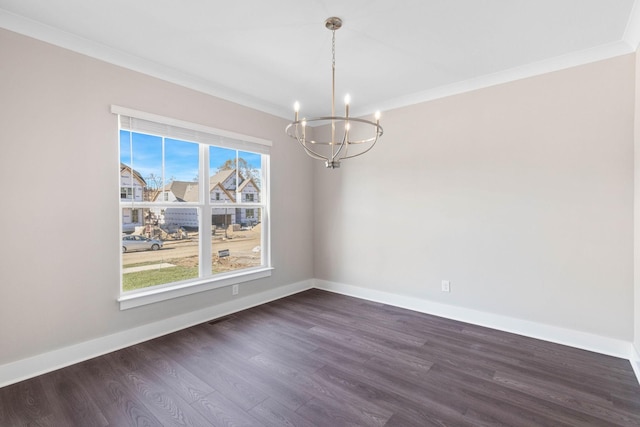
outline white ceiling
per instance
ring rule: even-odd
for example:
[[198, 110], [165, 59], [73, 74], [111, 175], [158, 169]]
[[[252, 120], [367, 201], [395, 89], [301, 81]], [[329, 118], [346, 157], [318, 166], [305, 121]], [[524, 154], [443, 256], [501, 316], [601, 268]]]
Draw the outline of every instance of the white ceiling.
[[300, 100], [302, 116], [328, 115], [330, 109], [331, 69], [331, 32], [324, 27], [325, 18], [332, 16], [342, 17], [345, 26], [336, 33], [336, 98], [341, 101], [345, 93], [351, 93], [353, 115], [368, 114], [468, 90], [635, 51], [640, 35], [640, 20], [633, 0], [280, 0], [276, 1], [254, 0], [231, 1], [211, 0], [0, 0], [0, 26], [11, 30], [283, 117], [291, 117], [293, 101]]

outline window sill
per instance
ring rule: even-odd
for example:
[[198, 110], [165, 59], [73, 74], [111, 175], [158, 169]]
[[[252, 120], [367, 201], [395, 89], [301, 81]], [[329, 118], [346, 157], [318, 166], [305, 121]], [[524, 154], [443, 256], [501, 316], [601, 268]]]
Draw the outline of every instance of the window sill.
[[155, 287], [151, 289], [137, 291], [133, 291], [122, 294], [117, 300], [120, 304], [120, 310], [124, 310], [193, 294], [234, 285], [271, 276], [272, 267], [260, 267], [262, 268], [245, 271], [226, 274], [219, 277], [211, 278], [163, 287]]

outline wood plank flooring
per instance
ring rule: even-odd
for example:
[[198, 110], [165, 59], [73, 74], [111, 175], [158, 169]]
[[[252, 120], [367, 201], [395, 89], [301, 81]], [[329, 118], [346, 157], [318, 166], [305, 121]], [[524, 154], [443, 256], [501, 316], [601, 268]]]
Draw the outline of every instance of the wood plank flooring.
[[305, 292], [150, 341], [0, 389], [0, 426], [362, 426], [640, 426], [640, 388], [628, 361], [498, 331], [317, 290]]

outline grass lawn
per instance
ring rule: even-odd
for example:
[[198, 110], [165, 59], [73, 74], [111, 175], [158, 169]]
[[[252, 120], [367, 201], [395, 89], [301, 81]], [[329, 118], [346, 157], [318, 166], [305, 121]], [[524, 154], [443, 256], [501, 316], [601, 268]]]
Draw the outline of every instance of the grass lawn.
[[198, 266], [190, 267], [177, 266], [166, 268], [129, 273], [123, 275], [123, 292], [144, 288], [161, 284], [170, 283], [198, 277]]

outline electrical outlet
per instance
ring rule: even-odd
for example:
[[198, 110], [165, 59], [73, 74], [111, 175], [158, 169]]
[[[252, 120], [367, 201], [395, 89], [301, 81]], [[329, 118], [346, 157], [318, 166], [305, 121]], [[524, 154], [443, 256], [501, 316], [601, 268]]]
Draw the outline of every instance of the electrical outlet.
[[238, 295], [239, 289], [239, 285], [237, 284], [232, 286], [232, 295]]
[[450, 281], [446, 280], [442, 280], [441, 284], [441, 288], [442, 292], [450, 292]]

